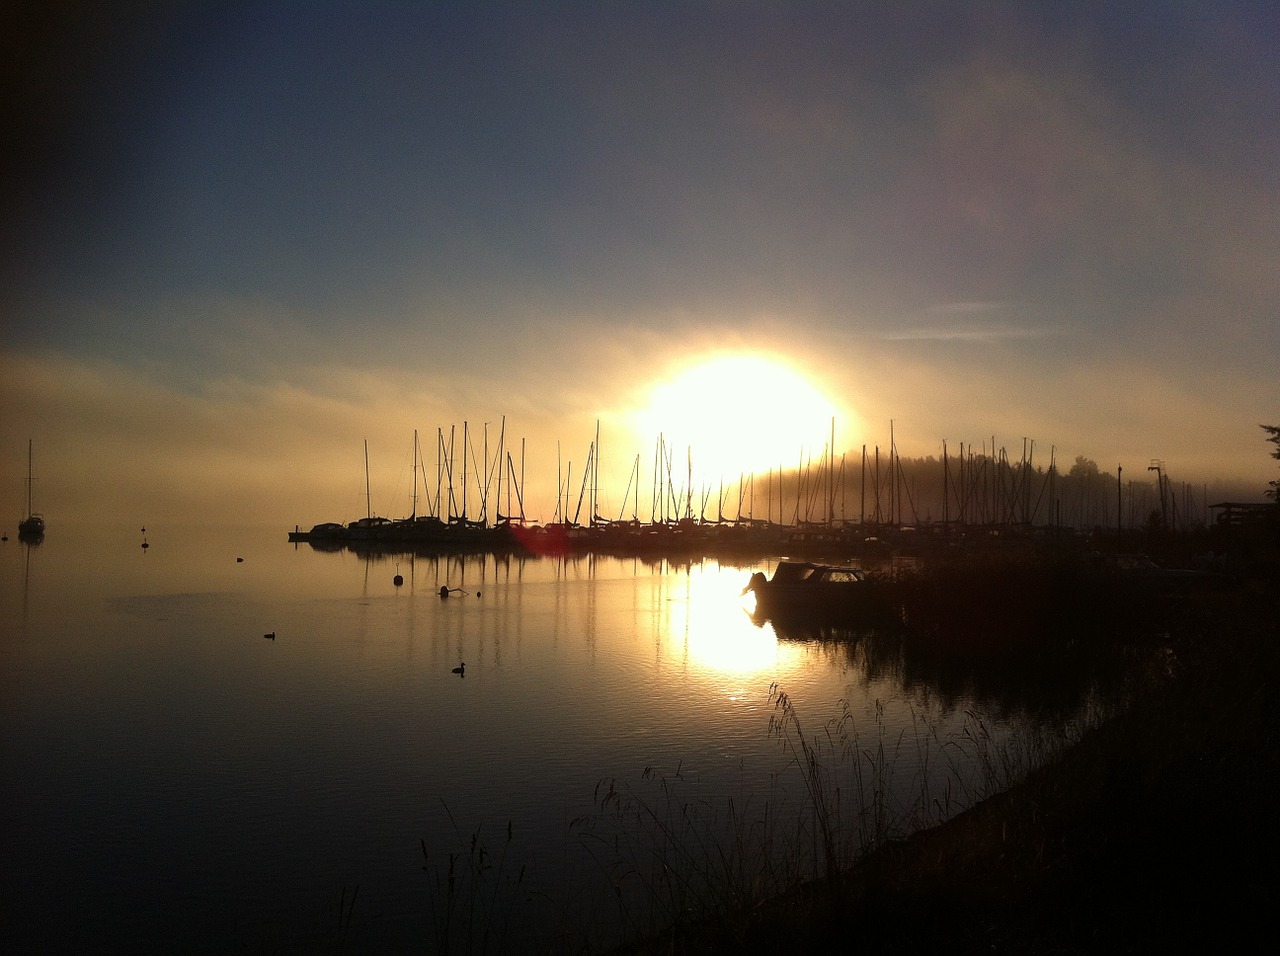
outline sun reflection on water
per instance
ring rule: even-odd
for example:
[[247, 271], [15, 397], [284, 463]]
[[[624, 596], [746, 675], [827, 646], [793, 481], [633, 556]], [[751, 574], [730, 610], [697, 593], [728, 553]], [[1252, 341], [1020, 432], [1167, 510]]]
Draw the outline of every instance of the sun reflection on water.
[[746, 574], [738, 569], [704, 564], [690, 567], [668, 603], [668, 630], [673, 642], [684, 641], [690, 662], [709, 676], [744, 678], [759, 676], [769, 679], [800, 664], [803, 652], [795, 646], [779, 643], [772, 629], [753, 625], [741, 593]]

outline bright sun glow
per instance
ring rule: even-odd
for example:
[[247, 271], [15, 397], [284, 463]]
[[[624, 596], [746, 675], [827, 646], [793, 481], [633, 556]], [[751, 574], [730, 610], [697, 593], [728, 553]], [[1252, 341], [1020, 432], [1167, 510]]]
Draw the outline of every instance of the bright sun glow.
[[818, 461], [831, 440], [832, 422], [836, 422], [837, 454], [841, 451], [840, 437], [848, 431], [849, 422], [842, 421], [834, 403], [802, 372], [765, 354], [737, 353], [717, 356], [692, 365], [653, 387], [646, 406], [636, 414], [635, 425], [638, 435], [655, 441], [661, 434], [671, 463], [670, 470], [684, 482], [691, 459], [695, 483], [737, 482], [740, 476], [764, 475], [771, 469], [797, 469], [803, 458]]
[[668, 603], [668, 628], [673, 644], [686, 651], [692, 666], [719, 680], [787, 674], [803, 654], [798, 646], [778, 641], [772, 629], [755, 626], [746, 615], [741, 588], [750, 573], [741, 569], [712, 566], [693, 566], [682, 579], [683, 593], [677, 592]]

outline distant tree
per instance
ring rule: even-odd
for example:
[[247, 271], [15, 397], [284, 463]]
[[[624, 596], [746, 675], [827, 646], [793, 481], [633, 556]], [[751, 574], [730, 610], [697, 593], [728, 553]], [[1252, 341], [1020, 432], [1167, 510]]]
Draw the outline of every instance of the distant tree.
[[1099, 472], [1098, 466], [1096, 462], [1081, 455], [1077, 455], [1073, 465], [1068, 473], [1068, 477], [1089, 477], [1096, 476]]
[[[1280, 461], [1280, 426], [1274, 425], [1259, 425], [1268, 435], [1266, 441], [1276, 446], [1274, 450], [1270, 456]], [[1269, 483], [1269, 489], [1265, 494], [1280, 503], [1280, 480], [1273, 480]]]

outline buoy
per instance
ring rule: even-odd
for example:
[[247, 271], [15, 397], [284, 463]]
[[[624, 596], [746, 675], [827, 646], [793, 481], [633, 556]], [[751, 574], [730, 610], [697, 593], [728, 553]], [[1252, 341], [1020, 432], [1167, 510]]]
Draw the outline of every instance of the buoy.
[[393, 584], [395, 587], [399, 587], [403, 585], [403, 576], [398, 573], [393, 577]]
[[452, 673], [460, 675], [465, 676], [465, 662], [461, 662], [459, 666], [452, 669]]
[[264, 639], [269, 639], [274, 641], [276, 636], [274, 631], [263, 634]]

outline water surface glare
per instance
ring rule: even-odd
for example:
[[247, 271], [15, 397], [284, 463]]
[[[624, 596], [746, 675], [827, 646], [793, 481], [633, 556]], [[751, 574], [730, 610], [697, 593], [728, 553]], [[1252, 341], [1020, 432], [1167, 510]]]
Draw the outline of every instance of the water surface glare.
[[[811, 734], [839, 713], [842, 699], [857, 720], [872, 721], [878, 706], [890, 739], [917, 733], [922, 716], [938, 738], [957, 732], [969, 708], [867, 673], [847, 647], [783, 639], [745, 614], [738, 595], [752, 569], [772, 570], [772, 560], [746, 568], [585, 557], [573, 559], [363, 557], [287, 545], [277, 529], [148, 529], [146, 550], [139, 531], [52, 529], [44, 543], [0, 545], [0, 612], [4, 739], [0, 757], [4, 923], [21, 949], [162, 951], [300, 949], [341, 940], [348, 951], [420, 948], [433, 939], [430, 869], [467, 848], [473, 835], [526, 871], [525, 895], [586, 898], [609, 877], [570, 822], [593, 813], [596, 784], [611, 777], [636, 786], [644, 775], [678, 782], [684, 800], [738, 799], [741, 806], [804, 800], [788, 750], [769, 731], [771, 684], [786, 690]], [[906, 746], [895, 772], [912, 800], [921, 787], [918, 755]]]

